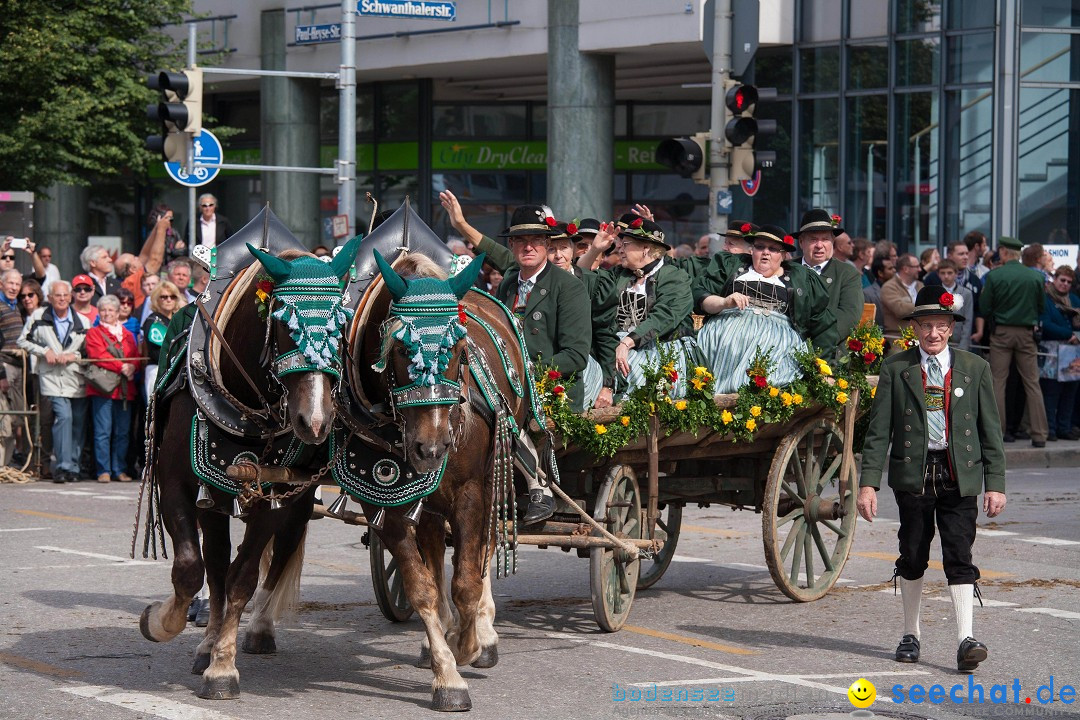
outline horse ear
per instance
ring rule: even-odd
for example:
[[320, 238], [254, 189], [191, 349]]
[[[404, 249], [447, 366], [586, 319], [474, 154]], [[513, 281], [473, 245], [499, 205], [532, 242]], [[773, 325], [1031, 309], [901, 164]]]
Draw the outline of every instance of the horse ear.
[[382, 256], [377, 249], [373, 249], [374, 256], [388, 290], [395, 301], [400, 299], [407, 293], [407, 284], [405, 280], [399, 276], [386, 260]]
[[357, 235], [344, 245], [336, 254], [330, 264], [333, 274], [340, 278], [344, 278], [349, 272], [355, 260], [362, 237], [363, 236]]
[[275, 283], [280, 283], [286, 281], [291, 271], [291, 263], [264, 251], [258, 250], [248, 242], [247, 247], [250, 253], [263, 264], [264, 267]]
[[459, 300], [470, 290], [482, 268], [485, 256], [485, 253], [480, 253], [463, 269], [459, 273], [447, 279], [454, 293]]

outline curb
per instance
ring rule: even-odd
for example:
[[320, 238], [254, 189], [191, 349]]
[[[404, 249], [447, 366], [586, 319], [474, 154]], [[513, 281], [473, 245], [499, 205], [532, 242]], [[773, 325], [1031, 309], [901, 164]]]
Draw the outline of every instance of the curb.
[[[1013, 468], [1080, 467], [1080, 442], [1060, 441], [1054, 442], [1048, 442], [1046, 448], [1035, 448], [1030, 446], [1030, 441], [1005, 444], [1006, 468]], [[1010, 445], [1020, 445], [1020, 447], [1010, 447]]]

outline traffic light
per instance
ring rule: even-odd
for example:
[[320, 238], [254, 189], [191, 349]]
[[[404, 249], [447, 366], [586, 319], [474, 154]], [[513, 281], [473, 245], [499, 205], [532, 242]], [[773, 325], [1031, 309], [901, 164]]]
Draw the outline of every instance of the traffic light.
[[707, 184], [706, 174], [705, 149], [708, 133], [698, 133], [691, 137], [671, 138], [662, 141], [657, 147], [655, 153], [656, 162], [674, 171], [683, 177], [690, 178], [699, 183]]
[[730, 161], [730, 171], [729, 178], [732, 183], [752, 179], [757, 169], [772, 167], [776, 158], [775, 152], [758, 149], [762, 141], [776, 132], [776, 120], [755, 118], [755, 112], [761, 103], [776, 99], [776, 88], [760, 88], [728, 80], [726, 86], [725, 103], [728, 113], [724, 134]]
[[147, 116], [152, 120], [160, 121], [163, 135], [148, 136], [146, 146], [150, 151], [159, 152], [167, 162], [186, 162], [188, 147], [193, 136], [201, 132], [202, 108], [202, 69], [194, 68], [178, 72], [163, 71], [149, 76], [147, 80], [148, 87], [162, 92], [164, 100], [147, 106]]

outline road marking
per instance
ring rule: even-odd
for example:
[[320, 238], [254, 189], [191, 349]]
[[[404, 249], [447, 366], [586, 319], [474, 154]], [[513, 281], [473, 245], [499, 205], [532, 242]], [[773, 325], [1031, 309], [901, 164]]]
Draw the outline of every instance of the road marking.
[[628, 687], [646, 687], [653, 686], [662, 687], [686, 685], [720, 685], [730, 683], [741, 683], [771, 681], [776, 681], [785, 678], [796, 678], [808, 680], [833, 679], [838, 678], [845, 679], [858, 675], [862, 677], [887, 677], [921, 675], [930, 674], [925, 671], [884, 671], [876, 672], [855, 671], [847, 673], [796, 675], [779, 675], [767, 677], [741, 676], [734, 676], [688, 680], [680, 680], [634, 683], [627, 684]]
[[672, 562], [695, 563], [713, 563], [713, 559], [695, 557], [675, 554], [672, 558]]
[[21, 514], [50, 519], [64, 520], [83, 523], [95, 523], [96, 519], [84, 518], [62, 515], [32, 510], [16, 509], [12, 511]]
[[[1019, 608], [1021, 606], [1017, 603], [983, 598], [981, 601], [984, 606], [989, 607]], [[930, 599], [941, 602], [952, 603], [952, 598], [943, 596], [932, 596]]]
[[768, 567], [767, 566], [745, 563], [734, 562], [726, 564], [729, 566], [735, 568], [749, 569], [753, 570], [768, 571]]
[[1071, 611], [1067, 611], [1050, 608], [1018, 608], [1017, 612], [1044, 614], [1059, 618], [1072, 619], [1080, 619], [1080, 613]]
[[681, 530], [714, 535], [718, 535], [724, 537], [738, 537], [750, 534], [748, 531], [744, 531], [725, 529], [719, 529], [696, 525], [686, 524], [681, 524]]
[[36, 546], [35, 549], [47, 551], [113, 561], [119, 563], [127, 565], [155, 565], [155, 562], [147, 560], [135, 560], [128, 558], [84, 551], [80, 551], [51, 546]]
[[97, 499], [114, 500], [131, 500], [131, 496], [115, 494], [108, 494], [86, 490], [70, 490], [47, 488], [29, 488], [25, 492], [34, 493], [46, 493], [60, 495], [82, 497], [88, 497]]
[[1020, 537], [1018, 539], [1027, 542], [1052, 546], [1061, 546], [1080, 545], [1080, 541], [1076, 541], [1046, 537], [1032, 536]]
[[20, 532], [39, 531], [48, 530], [51, 528], [41, 527], [31, 527], [27, 528], [0, 528], [0, 532]]
[[628, 632], [689, 645], [737, 655], [757, 655], [759, 651], [706, 641], [691, 637], [683, 636], [638, 626], [624, 625], [622, 630]]
[[[894, 564], [897, 557], [896, 553], [872, 552], [855, 552], [851, 554], [858, 556], [887, 561]], [[994, 578], [999, 578], [1014, 577], [1011, 573], [989, 570], [980, 568], [980, 572], [981, 576], [989, 579]], [[943, 564], [939, 561], [930, 560], [929, 563], [930, 568], [943, 571]]]
[[235, 720], [234, 716], [227, 715], [217, 711], [198, 707], [158, 697], [148, 693], [134, 692], [116, 692], [115, 688], [102, 686], [78, 686], [80, 687], [58, 688], [63, 692], [80, 697], [89, 698], [120, 707], [130, 711], [139, 712], [168, 720]]
[[86, 563], [70, 565], [61, 565], [27, 566], [12, 568], [12, 571], [32, 571], [82, 569], [105, 567], [115, 568], [124, 567], [166, 567], [162, 564], [150, 561], [134, 561], [129, 559], [122, 563], [113, 562], [107, 563]]
[[[982, 599], [983, 605], [987, 607], [998, 607], [1011, 609], [1017, 612], [1027, 613], [1042, 614], [1065, 619], [1080, 619], [1080, 612], [1069, 611], [1052, 608], [1043, 608], [1039, 607], [1031, 608], [1026, 608], [1022, 607], [1017, 603], [987, 599]], [[939, 596], [930, 596], [929, 599], [942, 602], [952, 603], [951, 597]], [[894, 592], [890, 589], [883, 589], [878, 592], [891, 594]]]
[[58, 677], [80, 677], [84, 674], [79, 671], [70, 669], [62, 668], [28, 658], [7, 653], [0, 653], [0, 662], [12, 666], [38, 673]]
[[1010, 531], [986, 529], [980, 528], [977, 531], [978, 536], [991, 537], [999, 537], [1016, 536], [1020, 534]]

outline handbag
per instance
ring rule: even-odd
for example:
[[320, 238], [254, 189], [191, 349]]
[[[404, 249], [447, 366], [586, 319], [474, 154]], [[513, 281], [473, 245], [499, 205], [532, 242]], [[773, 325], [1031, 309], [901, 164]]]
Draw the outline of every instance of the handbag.
[[[121, 374], [103, 367], [95, 362], [88, 365], [84, 370], [84, 374], [89, 385], [102, 394], [110, 396], [115, 392], [124, 378]], [[123, 357], [123, 351], [107, 331], [104, 332], [110, 354], [117, 358]]]

